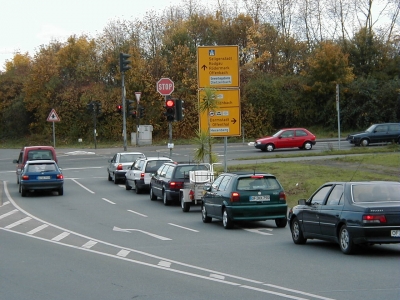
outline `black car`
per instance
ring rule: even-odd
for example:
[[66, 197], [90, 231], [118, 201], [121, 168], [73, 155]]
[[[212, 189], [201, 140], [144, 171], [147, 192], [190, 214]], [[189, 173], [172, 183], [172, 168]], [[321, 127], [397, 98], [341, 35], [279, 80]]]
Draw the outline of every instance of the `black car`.
[[183, 163], [169, 162], [163, 164], [151, 178], [150, 183], [150, 200], [157, 200], [157, 198], [162, 198], [164, 205], [169, 205], [171, 201], [179, 201], [180, 193], [180, 189], [184, 189], [184, 183], [190, 181], [189, 173], [190, 171], [205, 170], [209, 170], [209, 164], [197, 164]]
[[222, 220], [223, 225], [225, 229], [233, 228], [234, 221], [254, 221], [275, 220], [277, 227], [285, 227], [287, 223], [286, 215], [287, 211], [286, 195], [283, 188], [274, 175], [263, 173], [235, 172], [231, 173], [223, 173], [217, 177], [212, 184], [206, 184], [204, 188], [205, 192], [202, 201], [202, 219], [204, 223], [209, 223], [214, 218]]
[[338, 243], [342, 252], [346, 254], [353, 253], [356, 249], [356, 245], [360, 245], [400, 243], [400, 183], [388, 181], [370, 181], [366, 182], [328, 182], [323, 185], [307, 200], [303, 199], [299, 200], [298, 205], [289, 211], [288, 220], [294, 244], [303, 244], [309, 239], [320, 239]]
[[376, 124], [372, 125], [367, 129], [365, 131], [348, 135], [346, 139], [350, 144], [354, 144], [356, 146], [367, 146], [370, 144], [379, 143], [383, 143], [396, 142], [400, 144], [400, 123], [384, 123], [382, 124]]

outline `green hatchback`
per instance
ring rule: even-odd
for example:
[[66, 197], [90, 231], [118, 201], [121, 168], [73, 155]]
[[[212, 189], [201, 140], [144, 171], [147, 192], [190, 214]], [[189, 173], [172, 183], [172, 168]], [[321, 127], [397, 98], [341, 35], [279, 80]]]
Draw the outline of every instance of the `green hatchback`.
[[263, 173], [234, 172], [220, 174], [213, 183], [205, 185], [202, 206], [202, 219], [204, 223], [209, 223], [213, 218], [221, 220], [225, 229], [232, 228], [235, 221], [256, 221], [275, 220], [276, 226], [282, 228], [286, 226], [287, 222], [286, 216], [287, 210], [286, 195], [283, 188], [274, 175]]

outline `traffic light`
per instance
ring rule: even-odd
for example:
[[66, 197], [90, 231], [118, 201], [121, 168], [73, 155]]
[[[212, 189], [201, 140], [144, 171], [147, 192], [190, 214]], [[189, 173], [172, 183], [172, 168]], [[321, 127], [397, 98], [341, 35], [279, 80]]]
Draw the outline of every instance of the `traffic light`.
[[122, 113], [123, 106], [120, 104], [121, 105], [117, 105], [116, 108], [116, 112], [120, 113], [121, 115]]
[[167, 121], [171, 122], [174, 121], [175, 117], [175, 100], [173, 99], [167, 99], [165, 105], [166, 109], [166, 113], [165, 113], [167, 120]]
[[102, 113], [102, 106], [101, 102], [97, 102], [96, 112], [98, 115]]
[[127, 100], [127, 112], [128, 116], [133, 116], [131, 117], [136, 118], [136, 111], [134, 109], [134, 101], [132, 100], [128, 100], [127, 98], [126, 102]]
[[89, 102], [87, 105], [87, 111], [90, 113], [92, 113], [94, 108], [93, 102]]
[[131, 56], [129, 55], [124, 53], [120, 53], [120, 72], [124, 72], [132, 68], [131, 67], [131, 66], [128, 65], [132, 62], [128, 60], [127, 59]]
[[176, 99], [175, 102], [176, 112], [175, 117], [177, 121], [181, 121], [182, 120], [184, 116], [183, 111], [184, 113], [184, 109], [183, 107], [184, 101], [179, 99]]
[[144, 107], [140, 106], [139, 109], [139, 118], [143, 118], [144, 116], [144, 109], [145, 111]]

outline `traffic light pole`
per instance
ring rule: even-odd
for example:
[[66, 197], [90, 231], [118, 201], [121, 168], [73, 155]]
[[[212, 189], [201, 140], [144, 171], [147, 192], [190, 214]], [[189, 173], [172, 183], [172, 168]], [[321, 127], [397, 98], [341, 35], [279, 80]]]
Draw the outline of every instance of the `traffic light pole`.
[[97, 136], [96, 132], [97, 134], [96, 127], [97, 126], [96, 119], [97, 119], [96, 115], [96, 111], [97, 107], [96, 108], [97, 103], [96, 102], [93, 106], [94, 110], [93, 108], [93, 114], [94, 130], [94, 139], [95, 149], [97, 149], [97, 141], [96, 134]]
[[126, 93], [125, 86], [124, 82], [125, 72], [121, 72], [122, 80], [122, 106], [123, 124], [123, 143], [124, 151], [127, 151], [127, 145], [126, 126]]
[[172, 146], [171, 148], [172, 144], [172, 123], [170, 120], [169, 125], [169, 137], [170, 153], [169, 158], [172, 159]]
[[137, 102], [136, 118], [137, 122], [136, 127], [137, 125], [136, 132], [136, 146], [139, 146], [139, 134], [140, 118], [139, 106], [139, 102]]

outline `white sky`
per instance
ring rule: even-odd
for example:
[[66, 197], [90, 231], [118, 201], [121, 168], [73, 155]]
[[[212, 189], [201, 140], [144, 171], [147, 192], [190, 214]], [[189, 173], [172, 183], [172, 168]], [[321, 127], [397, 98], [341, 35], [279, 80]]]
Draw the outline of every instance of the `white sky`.
[[[27, 51], [31, 57], [36, 53], [40, 45], [46, 45], [55, 39], [63, 42], [68, 37], [74, 34], [78, 36], [85, 33], [94, 37], [101, 32], [110, 21], [119, 19], [123, 20], [136, 19], [134, 18], [142, 19], [146, 12], [153, 10], [157, 12], [167, 7], [174, 6], [182, 4], [182, 0], [61, 0], [0, 0], [0, 70], [4, 70], [5, 61], [13, 58], [15, 52], [26, 53]], [[202, 3], [206, 2], [211, 0], [203, 0]]]

